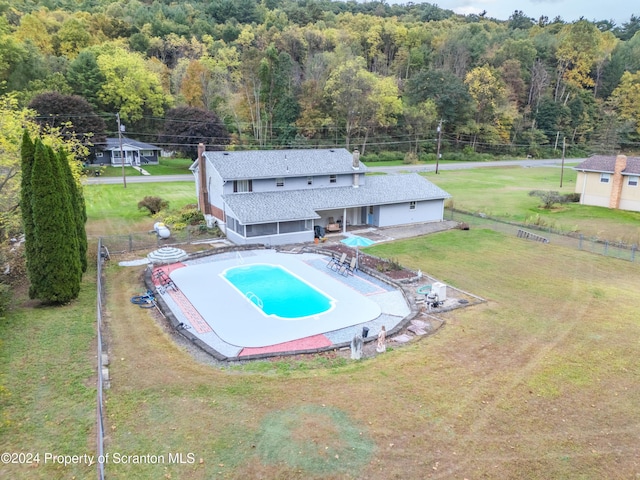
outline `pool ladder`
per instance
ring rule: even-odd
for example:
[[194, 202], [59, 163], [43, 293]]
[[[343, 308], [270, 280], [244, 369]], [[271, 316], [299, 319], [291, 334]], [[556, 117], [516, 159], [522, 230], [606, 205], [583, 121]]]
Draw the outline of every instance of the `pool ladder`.
[[248, 299], [256, 305], [262, 310], [263, 308], [263, 302], [258, 295], [250, 291], [245, 294], [245, 295]]

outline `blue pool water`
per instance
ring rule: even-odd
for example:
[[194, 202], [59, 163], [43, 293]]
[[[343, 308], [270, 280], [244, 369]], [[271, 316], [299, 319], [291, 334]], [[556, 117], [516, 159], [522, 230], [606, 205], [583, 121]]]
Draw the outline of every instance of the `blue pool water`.
[[244, 266], [233, 267], [224, 271], [221, 276], [230, 283], [244, 296], [266, 314], [289, 319], [318, 315], [332, 308], [333, 304], [332, 300], [324, 294], [281, 266], [268, 264], [253, 264]]

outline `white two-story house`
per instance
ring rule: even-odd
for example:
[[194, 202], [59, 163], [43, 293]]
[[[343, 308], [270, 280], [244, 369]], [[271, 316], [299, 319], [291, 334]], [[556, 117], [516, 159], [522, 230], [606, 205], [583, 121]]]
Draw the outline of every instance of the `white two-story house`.
[[210, 224], [216, 223], [235, 244], [259, 243], [269, 245], [309, 242], [314, 240], [314, 227], [338, 224], [343, 232], [351, 225], [382, 227], [423, 222], [439, 222], [443, 220], [444, 202], [450, 195], [418, 174], [364, 176], [368, 169], [360, 160], [357, 150], [352, 154], [343, 148], [329, 149], [246, 151], [204, 151], [204, 146], [200, 145], [198, 158], [191, 167], [195, 176], [199, 207]]

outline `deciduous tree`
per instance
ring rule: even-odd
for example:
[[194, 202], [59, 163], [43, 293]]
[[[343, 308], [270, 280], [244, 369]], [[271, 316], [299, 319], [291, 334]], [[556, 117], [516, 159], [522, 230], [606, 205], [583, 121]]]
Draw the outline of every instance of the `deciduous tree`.
[[146, 111], [157, 116], [162, 116], [166, 105], [171, 101], [170, 96], [163, 91], [161, 79], [147, 68], [145, 60], [138, 54], [129, 52], [121, 48], [116, 47], [98, 56], [97, 62], [105, 81], [101, 86], [98, 97], [103, 103], [114, 111], [119, 111], [123, 121], [135, 122], [141, 119]]
[[632, 123], [638, 134], [640, 134], [640, 71], [635, 73], [625, 72], [622, 77], [620, 84], [612, 93], [611, 100], [621, 118]]
[[220, 150], [229, 143], [230, 138], [225, 126], [215, 113], [202, 109], [190, 107], [176, 107], [167, 112], [163, 130], [158, 139], [159, 143], [165, 144], [191, 158], [195, 158], [197, 154], [197, 144], [203, 143], [213, 150]]
[[66, 95], [56, 92], [48, 92], [35, 96], [28, 106], [39, 114], [34, 121], [43, 126], [60, 127], [63, 135], [68, 138], [74, 135], [85, 145], [90, 145], [95, 142], [102, 143], [106, 141], [106, 125], [103, 119], [96, 114], [90, 104], [82, 97], [75, 95]]

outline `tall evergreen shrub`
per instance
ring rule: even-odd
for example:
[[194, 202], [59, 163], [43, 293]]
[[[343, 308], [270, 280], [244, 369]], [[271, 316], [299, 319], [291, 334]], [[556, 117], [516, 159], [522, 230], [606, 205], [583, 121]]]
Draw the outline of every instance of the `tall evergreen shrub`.
[[66, 153], [62, 148], [58, 153], [61, 168], [63, 169], [65, 180], [69, 191], [72, 210], [73, 222], [76, 228], [76, 235], [78, 243], [79, 252], [78, 252], [81, 265], [81, 271], [86, 273], [87, 267], [87, 238], [85, 226], [87, 219], [86, 206], [81, 188], [76, 182], [71, 171]]
[[32, 191], [31, 180], [34, 158], [35, 147], [26, 128], [23, 132], [21, 148], [21, 194], [20, 205], [25, 236], [25, 253], [27, 273], [30, 279], [32, 275], [31, 270], [33, 266], [33, 261], [35, 244], [34, 239], [34, 227], [32, 209]]
[[70, 196], [58, 155], [38, 139], [35, 143], [35, 150], [31, 182], [32, 190], [32, 210], [34, 227], [34, 256], [32, 260], [35, 266], [31, 280], [30, 296], [51, 303], [66, 303], [78, 296], [81, 282], [81, 268], [76, 225], [73, 220]]

